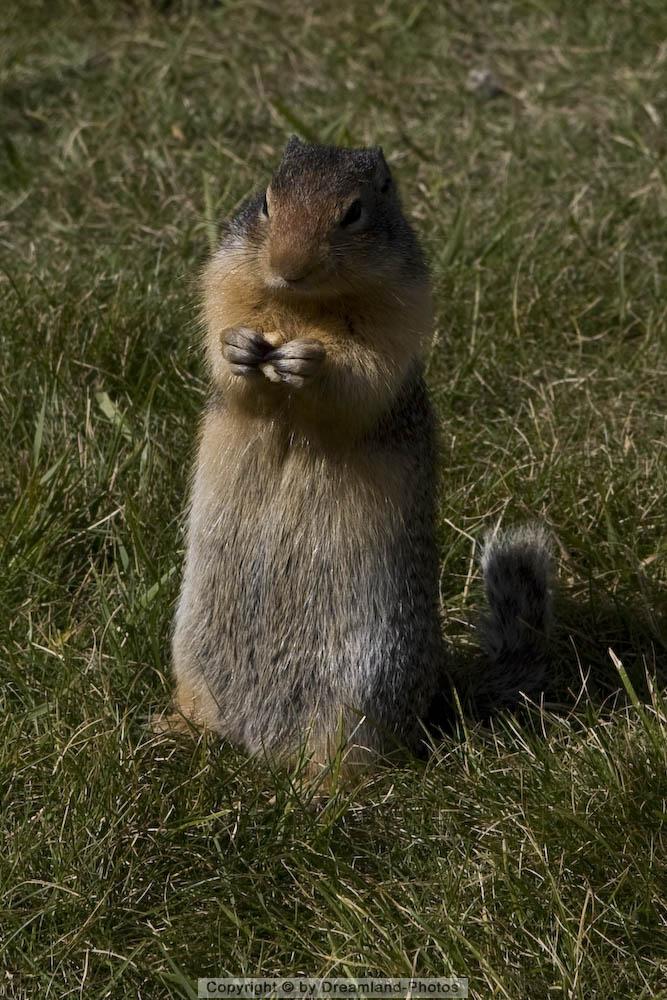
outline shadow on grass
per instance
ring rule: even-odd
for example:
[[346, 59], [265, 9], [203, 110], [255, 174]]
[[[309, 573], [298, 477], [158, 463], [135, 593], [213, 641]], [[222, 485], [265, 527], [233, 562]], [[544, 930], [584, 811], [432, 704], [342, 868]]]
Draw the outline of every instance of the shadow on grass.
[[[633, 689], [640, 701], [650, 701], [650, 682], [660, 690], [667, 687], [667, 611], [662, 593], [657, 586], [652, 592], [643, 594], [641, 602], [593, 594], [558, 593], [555, 614], [556, 622], [542, 682], [534, 685], [527, 675], [523, 690], [531, 702], [544, 705], [550, 713], [566, 715], [588, 704], [603, 714], [625, 707], [631, 702], [611, 653], [620, 661]], [[454, 649], [450, 654], [449, 677], [444, 679], [427, 721], [429, 732], [450, 736], [459, 731], [461, 721], [468, 725], [489, 724], [501, 713], [510, 711], [520, 719], [527, 718], [533, 711], [521, 693], [501, 704], [494, 704], [488, 693], [489, 664], [480, 653]]]

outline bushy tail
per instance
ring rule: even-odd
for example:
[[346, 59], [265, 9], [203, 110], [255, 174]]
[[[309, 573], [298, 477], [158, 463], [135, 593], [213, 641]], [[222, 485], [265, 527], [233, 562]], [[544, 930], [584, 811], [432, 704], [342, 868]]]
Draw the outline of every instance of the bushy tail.
[[497, 708], [509, 707], [521, 701], [522, 693], [534, 698], [544, 688], [553, 611], [552, 586], [552, 559], [546, 531], [538, 526], [525, 526], [488, 536], [482, 554], [481, 563], [487, 602], [487, 610], [480, 625], [481, 644], [487, 661], [476, 683], [475, 702], [485, 715]]

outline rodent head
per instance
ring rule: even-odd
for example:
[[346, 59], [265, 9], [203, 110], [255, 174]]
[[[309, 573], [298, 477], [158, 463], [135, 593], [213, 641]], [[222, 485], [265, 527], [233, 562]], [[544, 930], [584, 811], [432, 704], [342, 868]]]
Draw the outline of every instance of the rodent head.
[[400, 202], [390, 170], [379, 147], [355, 149], [304, 143], [294, 136], [287, 143], [282, 159], [265, 192], [252, 202], [244, 212], [245, 234], [257, 255], [261, 280], [265, 288], [279, 297], [314, 297], [341, 296], [367, 291], [371, 284], [384, 285], [389, 281], [425, 276], [425, 267], [418, 243], [401, 210]]

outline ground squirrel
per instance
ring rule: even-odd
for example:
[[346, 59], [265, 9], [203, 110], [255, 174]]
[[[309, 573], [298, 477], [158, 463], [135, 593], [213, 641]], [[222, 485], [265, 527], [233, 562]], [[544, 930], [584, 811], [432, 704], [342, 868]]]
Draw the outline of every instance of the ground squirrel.
[[[203, 424], [191, 500], [185, 569], [174, 634], [175, 716], [208, 727], [250, 751], [288, 757], [304, 740], [314, 767], [325, 765], [342, 745], [348, 763], [403, 745], [417, 752], [425, 736], [422, 725], [443, 675], [435, 527], [436, 469], [433, 416], [422, 374], [422, 358], [432, 332], [431, 285], [421, 248], [403, 212], [391, 173], [380, 148], [350, 149], [308, 144], [292, 137], [266, 190], [248, 202], [231, 223], [203, 275], [207, 359], [213, 388]], [[516, 615], [527, 615], [526, 627], [536, 636], [546, 621], [543, 601], [536, 611], [514, 591], [538, 593], [544, 569], [523, 536], [516, 545], [508, 538], [487, 548], [484, 562], [492, 609], [486, 628], [489, 650], [499, 665], [507, 654], [507, 615], [513, 656], [526, 631]], [[509, 599], [497, 579], [495, 553], [511, 560], [520, 548], [528, 570], [515, 574]]]

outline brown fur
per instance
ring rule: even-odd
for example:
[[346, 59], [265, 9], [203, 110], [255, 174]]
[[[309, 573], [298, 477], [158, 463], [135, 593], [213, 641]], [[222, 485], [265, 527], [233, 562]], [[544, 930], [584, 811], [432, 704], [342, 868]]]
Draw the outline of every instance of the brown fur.
[[[270, 217], [264, 219], [259, 199], [242, 212], [205, 270], [202, 281], [207, 360], [216, 395], [204, 418], [192, 496], [185, 575], [173, 644], [177, 716], [210, 728], [255, 752], [262, 748], [284, 762], [297, 756], [305, 739], [312, 773], [330, 766], [340, 751], [343, 770], [360, 774], [378, 750], [385, 753], [402, 743], [416, 749], [421, 740], [420, 718], [426, 713], [438, 679], [441, 655], [434, 537], [434, 460], [432, 421], [418, 366], [431, 331], [431, 295], [419, 248], [388, 183], [388, 168], [377, 151], [347, 152], [291, 144], [267, 194]], [[364, 206], [364, 217], [348, 227], [338, 221], [355, 201]]]
[[[373, 425], [395, 393], [427, 342], [432, 326], [432, 301], [427, 281], [402, 290], [401, 294], [369, 283], [363, 293], [346, 296], [341, 302], [314, 298], [295, 299], [293, 294], [277, 294], [264, 288], [261, 267], [257, 257], [245, 248], [221, 251], [207, 266], [203, 279], [204, 313], [207, 355], [212, 379], [218, 384], [232, 404], [245, 415], [265, 418], [276, 412], [285, 417], [293, 429], [320, 433], [323, 443], [348, 442]], [[327, 378], [319, 382], [315, 400], [310, 394], [285, 397], [284, 388], [267, 381], [258, 385], [248, 383], [232, 375], [220, 349], [226, 332], [237, 327], [252, 327], [274, 346], [305, 337], [322, 343], [328, 354]]]

